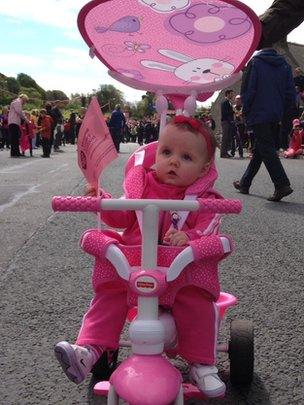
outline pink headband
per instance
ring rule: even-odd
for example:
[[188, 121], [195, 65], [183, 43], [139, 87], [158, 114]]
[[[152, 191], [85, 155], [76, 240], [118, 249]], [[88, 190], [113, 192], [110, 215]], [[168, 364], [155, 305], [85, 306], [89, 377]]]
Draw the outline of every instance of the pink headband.
[[191, 117], [187, 117], [183, 115], [179, 115], [174, 117], [173, 122], [175, 124], [181, 124], [185, 123], [190, 125], [193, 129], [197, 131], [203, 136], [206, 143], [208, 153], [208, 157], [211, 159], [213, 155], [213, 150], [212, 141], [210, 136], [208, 132], [203, 126], [200, 121], [196, 119]]

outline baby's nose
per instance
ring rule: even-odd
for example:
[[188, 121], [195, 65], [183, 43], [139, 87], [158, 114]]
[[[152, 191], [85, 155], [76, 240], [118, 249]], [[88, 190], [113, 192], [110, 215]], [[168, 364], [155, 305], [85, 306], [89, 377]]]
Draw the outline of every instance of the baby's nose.
[[179, 163], [179, 159], [177, 157], [173, 156], [172, 156], [170, 160], [170, 164], [177, 166]]

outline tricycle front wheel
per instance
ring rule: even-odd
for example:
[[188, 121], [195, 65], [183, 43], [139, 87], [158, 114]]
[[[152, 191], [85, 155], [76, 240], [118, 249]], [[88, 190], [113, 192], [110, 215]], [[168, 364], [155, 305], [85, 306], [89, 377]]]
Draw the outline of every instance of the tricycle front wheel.
[[231, 322], [229, 347], [230, 369], [230, 380], [232, 385], [240, 386], [241, 385], [250, 385], [253, 379], [254, 363], [254, 334], [253, 323], [248, 320], [234, 320]]

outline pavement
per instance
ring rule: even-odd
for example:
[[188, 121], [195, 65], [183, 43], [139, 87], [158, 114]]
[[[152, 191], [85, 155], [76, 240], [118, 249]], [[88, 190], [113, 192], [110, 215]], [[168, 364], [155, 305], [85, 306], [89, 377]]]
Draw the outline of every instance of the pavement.
[[[0, 342], [0, 405], [104, 404], [103, 400], [92, 395], [90, 377], [79, 387], [67, 380], [53, 356], [53, 345], [61, 340], [74, 340], [92, 296], [90, 275], [93, 261], [82, 252], [79, 246], [79, 239], [83, 231], [97, 225], [93, 214], [53, 213], [50, 204], [52, 195], [83, 194], [84, 181], [77, 166], [76, 147], [69, 144], [61, 154], [53, 155], [51, 159], [41, 159], [37, 150], [34, 158], [10, 159], [7, 151], [0, 151], [0, 301], [1, 315]], [[229, 324], [232, 319], [248, 319], [253, 321], [255, 328], [255, 371], [253, 384], [246, 390], [234, 390], [229, 383], [229, 363], [223, 355], [219, 356], [220, 374], [227, 383], [227, 394], [224, 400], [190, 401], [186, 404], [240, 404], [275, 405], [304, 404], [303, 332], [304, 328], [303, 305], [303, 272], [304, 160], [282, 160], [295, 192], [279, 203], [268, 202], [267, 197], [273, 193], [272, 183], [265, 169], [260, 170], [248, 196], [239, 194], [231, 185], [233, 180], [239, 179], [248, 164], [248, 159], [217, 159], [219, 179], [215, 188], [227, 198], [239, 198], [243, 203], [243, 213], [223, 218], [222, 232], [231, 235], [235, 242], [235, 252], [220, 265], [221, 289], [238, 297], [238, 305], [230, 310], [220, 333], [220, 342], [229, 340]], [[122, 145], [122, 153], [105, 171], [101, 185], [115, 196], [122, 194], [123, 167], [129, 155], [135, 148], [134, 144]], [[181, 368], [186, 371], [186, 364], [179, 361]]]

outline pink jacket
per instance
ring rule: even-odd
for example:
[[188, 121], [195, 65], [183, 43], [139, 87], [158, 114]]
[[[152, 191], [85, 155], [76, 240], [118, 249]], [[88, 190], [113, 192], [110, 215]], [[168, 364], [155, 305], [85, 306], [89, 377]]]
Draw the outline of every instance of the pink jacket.
[[[190, 237], [190, 243], [194, 252], [195, 262], [190, 264], [175, 281], [171, 282], [167, 290], [159, 300], [162, 305], [171, 306], [178, 290], [187, 285], [195, 285], [205, 290], [215, 301], [219, 297], [220, 289], [218, 274], [218, 262], [228, 255], [224, 253], [220, 239], [217, 234], [220, 223], [220, 215], [213, 215], [200, 214], [193, 212], [188, 215], [181, 227]], [[135, 212], [113, 212], [107, 211], [102, 214], [102, 220], [110, 226], [125, 228], [122, 237], [117, 233], [112, 231], [89, 230], [82, 236], [81, 245], [84, 250], [95, 257], [95, 262], [93, 276], [93, 282], [94, 290], [97, 291], [103, 283], [121, 279], [112, 265], [104, 256], [106, 246], [110, 243], [120, 244], [120, 248], [126, 256], [131, 266], [140, 266], [141, 254], [141, 240], [140, 229]], [[127, 169], [124, 186], [126, 198], [164, 198], [193, 199], [197, 197], [210, 198], [222, 198], [219, 194], [212, 189], [214, 183], [217, 177], [217, 171], [213, 163], [208, 173], [186, 189], [179, 189], [160, 184], [155, 177], [152, 164], [152, 168], [147, 168], [144, 164], [135, 165], [131, 164]], [[158, 257], [158, 266], [169, 267], [175, 257], [183, 248], [167, 246], [159, 246]], [[160, 242], [172, 223], [170, 213], [163, 214], [160, 222], [159, 235]], [[129, 292], [129, 304], [136, 305], [136, 296]], [[109, 194], [104, 193], [103, 198], [110, 198]]]
[[[200, 178], [193, 184], [187, 188], [183, 188], [160, 183], [157, 179], [153, 167], [154, 162], [147, 159], [145, 166], [145, 156], [136, 166], [135, 162], [136, 158], [130, 159], [134, 166], [130, 165], [127, 169], [124, 185], [125, 194], [127, 198], [154, 199], [176, 199], [180, 200], [184, 199], [209, 198], [223, 198], [212, 188], [217, 177], [217, 171], [213, 162], [208, 172], [204, 177]], [[120, 243], [128, 245], [139, 245], [141, 242], [141, 232], [136, 213], [128, 211], [124, 212], [116, 212], [104, 211], [101, 216], [102, 220], [109, 226], [116, 228], [125, 228], [121, 238]], [[185, 221], [181, 220], [177, 227], [186, 232], [190, 240], [194, 240], [206, 235], [217, 233], [220, 225], [220, 215], [209, 214], [200, 214], [196, 212], [189, 213]], [[172, 225], [172, 214], [169, 212], [160, 214], [159, 229], [159, 243], [162, 244], [163, 238], [166, 233]], [[150, 153], [154, 157], [157, 142], [149, 145]], [[105, 193], [103, 198], [111, 198], [110, 194]]]

